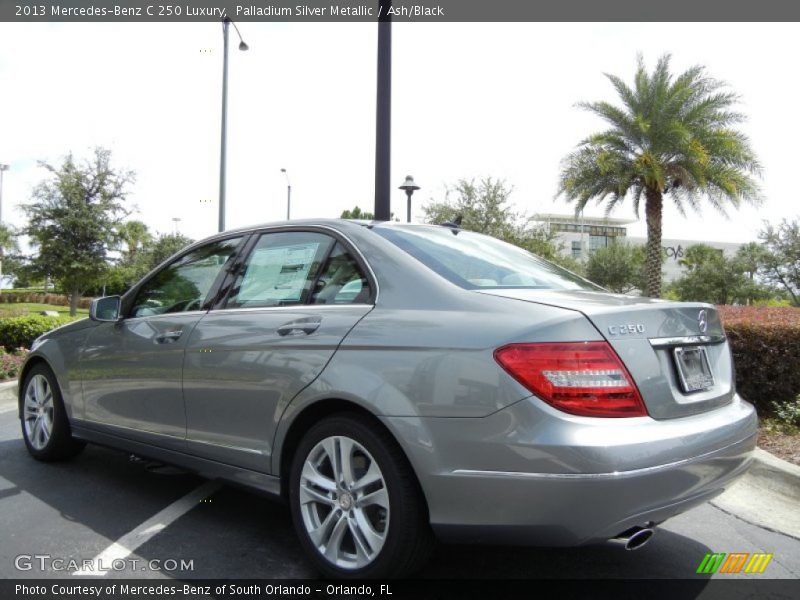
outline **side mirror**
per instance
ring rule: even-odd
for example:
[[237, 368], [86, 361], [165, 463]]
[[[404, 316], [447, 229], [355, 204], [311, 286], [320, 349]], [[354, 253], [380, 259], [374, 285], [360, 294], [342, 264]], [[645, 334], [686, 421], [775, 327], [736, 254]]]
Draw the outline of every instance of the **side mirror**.
[[121, 309], [121, 296], [109, 296], [95, 299], [91, 302], [89, 314], [91, 320], [101, 322], [114, 322], [119, 321]]

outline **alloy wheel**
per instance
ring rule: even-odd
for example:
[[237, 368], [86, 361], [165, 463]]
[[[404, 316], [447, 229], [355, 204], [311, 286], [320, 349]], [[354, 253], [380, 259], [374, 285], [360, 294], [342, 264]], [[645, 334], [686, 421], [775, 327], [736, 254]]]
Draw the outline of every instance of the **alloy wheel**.
[[25, 433], [27, 438], [34, 449], [41, 450], [46, 446], [52, 434], [54, 417], [53, 391], [46, 377], [37, 373], [29, 382], [25, 393], [23, 415]]
[[332, 436], [319, 441], [306, 457], [299, 480], [299, 502], [303, 523], [309, 538], [318, 551], [326, 560], [340, 568], [351, 570], [363, 568], [373, 562], [380, 552], [387, 538], [390, 514], [389, 494], [383, 473], [374, 458], [360, 443], [346, 436]]

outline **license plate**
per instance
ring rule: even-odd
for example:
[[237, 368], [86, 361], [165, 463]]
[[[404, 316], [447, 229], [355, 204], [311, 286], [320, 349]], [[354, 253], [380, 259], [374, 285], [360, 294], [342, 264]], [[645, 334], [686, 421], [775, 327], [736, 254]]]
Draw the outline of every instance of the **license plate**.
[[694, 392], [707, 389], [713, 387], [714, 382], [705, 347], [682, 347], [674, 349], [674, 355], [678, 373], [684, 392]]

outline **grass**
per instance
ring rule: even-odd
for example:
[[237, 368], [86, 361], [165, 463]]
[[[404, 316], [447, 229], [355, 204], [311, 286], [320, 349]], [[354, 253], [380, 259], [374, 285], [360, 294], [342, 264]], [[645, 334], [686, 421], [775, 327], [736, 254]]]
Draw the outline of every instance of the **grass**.
[[774, 418], [766, 418], [760, 420], [758, 445], [763, 449], [789, 462], [800, 465], [800, 427], [790, 424]]
[[[54, 305], [38, 303], [11, 303], [9, 304], [0, 304], [0, 318], [7, 317], [25, 316], [32, 315], [37, 315], [42, 311], [55, 311], [59, 312], [59, 316], [69, 316], [69, 306]], [[78, 308], [77, 312], [79, 316], [88, 316], [88, 309]]]

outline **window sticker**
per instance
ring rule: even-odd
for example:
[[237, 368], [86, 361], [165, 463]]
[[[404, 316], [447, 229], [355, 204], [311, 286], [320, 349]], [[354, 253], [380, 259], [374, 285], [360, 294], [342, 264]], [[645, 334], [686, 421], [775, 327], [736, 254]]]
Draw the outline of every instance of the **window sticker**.
[[239, 305], [256, 304], [276, 304], [280, 302], [299, 302], [303, 292], [320, 245], [319, 241], [308, 243], [276, 248], [257, 248], [251, 258], [239, 290], [238, 299]]

